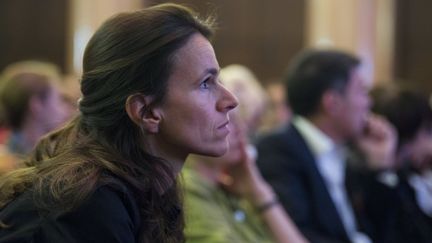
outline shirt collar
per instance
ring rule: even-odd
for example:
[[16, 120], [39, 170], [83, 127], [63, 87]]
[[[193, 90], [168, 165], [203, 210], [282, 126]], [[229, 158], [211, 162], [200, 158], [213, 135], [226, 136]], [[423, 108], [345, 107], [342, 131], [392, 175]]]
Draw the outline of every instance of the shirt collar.
[[293, 124], [297, 129], [304, 139], [305, 139], [306, 143], [311, 150], [314, 155], [320, 156], [329, 152], [335, 149], [336, 145], [331, 138], [324, 133], [310, 121], [302, 116], [296, 115], [293, 119]]

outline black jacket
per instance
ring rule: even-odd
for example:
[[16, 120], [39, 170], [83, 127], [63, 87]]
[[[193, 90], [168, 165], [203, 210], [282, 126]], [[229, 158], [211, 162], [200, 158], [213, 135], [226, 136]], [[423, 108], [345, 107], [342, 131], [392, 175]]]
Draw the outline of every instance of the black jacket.
[[137, 242], [141, 219], [140, 221], [139, 211], [134, 197], [126, 190], [115, 189], [110, 186], [102, 186], [95, 191], [81, 206], [69, 212], [64, 213], [44, 212], [36, 208], [33, 200], [31, 191], [27, 191], [22, 194], [0, 211], [0, 220], [9, 226], [7, 229], [0, 229], [0, 243], [6, 243], [30, 242], [37, 243], [76, 243], [91, 243], [98, 242], [111, 243], [128, 242], [132, 243]]

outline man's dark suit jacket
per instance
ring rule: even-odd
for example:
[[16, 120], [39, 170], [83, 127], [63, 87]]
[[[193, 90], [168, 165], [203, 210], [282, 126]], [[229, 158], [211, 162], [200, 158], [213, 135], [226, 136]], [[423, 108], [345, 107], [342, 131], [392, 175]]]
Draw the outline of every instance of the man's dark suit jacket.
[[[294, 126], [291, 125], [280, 129], [259, 139], [257, 143], [258, 155], [257, 164], [264, 178], [271, 184], [278, 196], [283, 206], [295, 222], [304, 235], [312, 242], [323, 243], [350, 242], [334, 204], [327, 189], [323, 178], [319, 172], [313, 154], [300, 134]], [[346, 179], [346, 185], [350, 181]], [[357, 218], [359, 221], [359, 214]]]

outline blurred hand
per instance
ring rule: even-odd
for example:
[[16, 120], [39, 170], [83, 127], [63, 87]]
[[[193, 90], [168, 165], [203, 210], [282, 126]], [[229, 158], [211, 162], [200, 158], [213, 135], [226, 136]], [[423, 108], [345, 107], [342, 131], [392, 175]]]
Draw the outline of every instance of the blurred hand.
[[247, 198], [253, 205], [258, 206], [273, 199], [275, 195], [273, 191], [266, 181], [262, 177], [255, 164], [256, 154], [255, 148], [251, 145], [246, 144], [243, 140], [241, 147], [242, 151], [241, 161], [233, 165], [226, 168], [220, 178], [220, 183], [224, 189], [240, 197]]
[[393, 168], [395, 164], [395, 160], [397, 139], [397, 135], [395, 130], [393, 126], [385, 119], [380, 116], [372, 114], [368, 118], [366, 127], [364, 133], [356, 140], [356, 144], [365, 155], [367, 159], [368, 166], [372, 169], [388, 169]]

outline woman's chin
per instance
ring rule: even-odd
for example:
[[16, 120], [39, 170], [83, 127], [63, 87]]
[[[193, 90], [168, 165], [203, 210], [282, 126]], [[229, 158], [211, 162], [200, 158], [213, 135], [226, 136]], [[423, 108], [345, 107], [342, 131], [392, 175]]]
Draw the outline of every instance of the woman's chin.
[[205, 156], [216, 157], [220, 157], [226, 154], [228, 150], [228, 145], [224, 146], [215, 146], [206, 150], [197, 152], [195, 153], [198, 154]]

